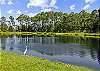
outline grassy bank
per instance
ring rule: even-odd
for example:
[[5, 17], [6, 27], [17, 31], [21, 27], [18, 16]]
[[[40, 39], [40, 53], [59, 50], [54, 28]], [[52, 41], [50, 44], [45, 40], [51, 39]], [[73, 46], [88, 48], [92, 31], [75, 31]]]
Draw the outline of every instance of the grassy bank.
[[0, 71], [94, 71], [96, 70], [92, 70], [84, 67], [80, 67], [72, 65], [62, 63], [58, 62], [52, 62], [46, 59], [43, 59], [41, 58], [28, 56], [20, 55], [14, 53], [8, 52], [0, 51]]
[[0, 36], [9, 36], [13, 35], [20, 36], [26, 35], [35, 36], [76, 36], [81, 37], [94, 38], [100, 38], [100, 33], [60, 33], [46, 32], [0, 32]]

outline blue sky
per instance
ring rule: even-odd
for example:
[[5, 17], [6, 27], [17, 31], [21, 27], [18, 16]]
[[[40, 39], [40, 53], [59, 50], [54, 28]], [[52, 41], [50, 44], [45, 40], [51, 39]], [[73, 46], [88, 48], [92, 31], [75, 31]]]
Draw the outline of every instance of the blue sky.
[[68, 12], [68, 13], [73, 11], [74, 12], [80, 12], [81, 10], [85, 10], [89, 11], [100, 8], [100, 0], [0, 0], [0, 16], [8, 16], [10, 15], [17, 16], [21, 14], [26, 14], [30, 16], [32, 16], [37, 15], [35, 14], [45, 11], [43, 12], [50, 11], [57, 11]]

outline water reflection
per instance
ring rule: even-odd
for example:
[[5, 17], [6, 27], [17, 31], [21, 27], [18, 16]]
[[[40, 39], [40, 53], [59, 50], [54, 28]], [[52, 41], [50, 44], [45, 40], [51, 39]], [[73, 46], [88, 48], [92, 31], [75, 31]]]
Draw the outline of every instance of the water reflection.
[[98, 49], [98, 61], [100, 65], [100, 46]]
[[[100, 64], [100, 47], [98, 52], [98, 50], [99, 40], [97, 39], [92, 39], [94, 38], [88, 39], [90, 38], [73, 37], [35, 37], [37, 36], [29, 37], [17, 37], [15, 36], [10, 38], [10, 37], [5, 38], [5, 37], [0, 38], [0, 40], [1, 46], [0, 46], [2, 50], [11, 51], [23, 54], [29, 54], [42, 57], [46, 57], [46, 55], [48, 59], [52, 58], [54, 60], [58, 60], [60, 61], [65, 60], [62, 62], [67, 63], [69, 63], [82, 65], [86, 65], [90, 66], [95, 67], [95, 66], [99, 68], [99, 67], [98, 63], [99, 62]], [[59, 58], [62, 58], [62, 60], [59, 60]], [[26, 47], [27, 45], [27, 49]], [[98, 62], [97, 61], [98, 60]]]
[[6, 38], [1, 38], [1, 50], [5, 50], [6, 46], [5, 48], [6, 42]]
[[88, 54], [91, 55], [92, 59], [94, 59], [94, 61], [97, 57], [98, 44], [98, 40], [96, 39], [81, 38], [69, 37], [37, 37], [33, 36], [35, 37], [23, 37], [25, 38], [21, 37], [17, 37], [19, 38], [15, 37], [9, 38], [10, 37], [6, 38], [0, 38], [1, 40], [1, 46], [2, 50], [8, 50], [13, 51], [15, 47], [16, 48], [23, 50], [21, 51], [24, 52], [26, 48], [25, 48], [27, 45], [30, 50], [34, 50], [42, 54], [45, 54], [53, 56], [58, 55], [70, 55], [72, 56], [76, 54], [77, 55], [81, 57], [84, 57], [88, 55]]

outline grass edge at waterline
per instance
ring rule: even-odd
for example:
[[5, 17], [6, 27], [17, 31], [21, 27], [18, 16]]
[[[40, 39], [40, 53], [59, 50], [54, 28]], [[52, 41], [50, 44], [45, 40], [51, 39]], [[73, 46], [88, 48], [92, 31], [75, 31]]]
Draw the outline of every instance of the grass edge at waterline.
[[75, 36], [80, 37], [93, 38], [100, 38], [100, 33], [61, 33], [47, 32], [0, 32], [0, 36], [10, 36], [14, 35], [19, 36], [25, 36], [23, 35], [28, 36]]
[[15, 53], [11, 52], [0, 51], [0, 71], [41, 71], [39, 70], [44, 71], [95, 71], [97, 70], [93, 70], [88, 68], [77, 66], [72, 65], [68, 64], [66, 64], [59, 62], [50, 61], [46, 59], [41, 58], [32, 56], [29, 56], [25, 55], [27, 56], [21, 55], [19, 55]]

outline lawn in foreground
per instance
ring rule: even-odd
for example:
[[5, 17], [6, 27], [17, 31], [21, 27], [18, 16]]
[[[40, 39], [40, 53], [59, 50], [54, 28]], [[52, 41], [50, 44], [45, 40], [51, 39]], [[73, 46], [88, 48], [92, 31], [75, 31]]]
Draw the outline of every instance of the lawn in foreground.
[[75, 65], [66, 64], [58, 62], [53, 62], [46, 59], [41, 58], [37, 57], [20, 55], [10, 52], [0, 51], [0, 71], [94, 71], [96, 70], [92, 70], [84, 67], [73, 66]]

